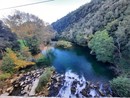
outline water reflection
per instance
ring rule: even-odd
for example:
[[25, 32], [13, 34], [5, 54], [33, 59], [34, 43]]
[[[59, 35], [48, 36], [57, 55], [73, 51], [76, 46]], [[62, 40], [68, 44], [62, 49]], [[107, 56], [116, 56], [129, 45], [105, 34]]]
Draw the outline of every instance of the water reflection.
[[55, 67], [56, 71], [60, 73], [64, 73], [68, 71], [69, 70], [73, 70], [71, 71], [77, 74], [82, 76], [82, 75], [84, 76], [86, 80], [97, 81], [107, 81], [111, 79], [113, 78], [111, 77], [113, 77], [111, 72], [106, 65], [102, 63], [97, 61], [94, 57], [89, 54], [90, 52], [90, 50], [89, 49], [77, 46], [72, 49], [66, 49], [68, 50], [64, 49], [54, 48], [50, 48], [49, 51], [42, 51], [42, 53], [48, 57], [51, 61], [51, 64]]

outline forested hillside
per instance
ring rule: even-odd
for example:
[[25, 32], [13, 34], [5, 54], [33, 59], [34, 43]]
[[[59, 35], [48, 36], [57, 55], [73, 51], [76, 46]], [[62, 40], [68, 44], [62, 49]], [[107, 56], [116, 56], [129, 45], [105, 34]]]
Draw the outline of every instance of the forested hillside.
[[[58, 32], [58, 37], [63, 38], [64, 38], [73, 42], [75, 42], [80, 45], [87, 46], [89, 42], [89, 46], [92, 50], [91, 54], [92, 53], [96, 54], [97, 59], [100, 61], [106, 62], [110, 62], [116, 65], [125, 67], [125, 68], [127, 71], [130, 63], [129, 58], [130, 60], [130, 54], [129, 56], [130, 50], [130, 2], [129, 0], [92, 0], [91, 2], [82, 6], [78, 9], [69, 14], [62, 18], [52, 24], [53, 28]], [[110, 38], [110, 41], [109, 41], [105, 38]], [[98, 32], [101, 34], [99, 34], [93, 35]], [[108, 47], [111, 47], [109, 50]], [[111, 42], [111, 46], [110, 43], [108, 42]]]
[[[122, 26], [123, 29], [128, 29], [127, 26], [129, 26], [129, 22], [130, 8], [130, 1], [128, 0], [92, 0], [90, 3], [86, 4], [83, 6], [64, 17], [57, 21], [52, 24], [53, 28], [62, 36], [72, 41], [76, 42], [80, 44], [86, 44], [85, 42], [88, 35], [95, 33], [97, 31], [107, 29], [108, 32], [109, 30], [109, 34], [113, 36], [115, 38], [116, 35], [117, 37], [116, 31], [119, 31], [119, 28]], [[125, 27], [123, 27], [123, 24], [125, 24]], [[128, 31], [130, 30], [125, 30]], [[126, 22], [128, 23], [125, 23]]]

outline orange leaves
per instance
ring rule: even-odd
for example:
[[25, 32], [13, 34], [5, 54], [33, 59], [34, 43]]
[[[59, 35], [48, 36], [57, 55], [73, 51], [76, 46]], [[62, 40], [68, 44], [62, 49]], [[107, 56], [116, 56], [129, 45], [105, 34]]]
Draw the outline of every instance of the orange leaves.
[[13, 61], [15, 65], [15, 69], [17, 69], [17, 70], [21, 68], [24, 68], [28, 66], [36, 64], [33, 62], [25, 61], [18, 58], [16, 54], [17, 53], [14, 53], [11, 49], [7, 49], [7, 54]]

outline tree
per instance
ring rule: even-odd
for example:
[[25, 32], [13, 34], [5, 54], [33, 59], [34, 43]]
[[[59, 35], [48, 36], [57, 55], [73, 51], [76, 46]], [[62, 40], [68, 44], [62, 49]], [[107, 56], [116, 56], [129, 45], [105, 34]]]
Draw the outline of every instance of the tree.
[[39, 45], [39, 41], [36, 36], [32, 36], [34, 37], [27, 37], [26, 40], [27, 45], [29, 48], [29, 50], [33, 55], [39, 53], [40, 52]]
[[43, 27], [36, 32], [38, 34], [34, 35], [39, 39], [40, 43], [46, 44], [45, 45], [50, 43], [51, 42], [51, 38], [52, 40], [55, 36], [55, 32], [50, 25]]
[[90, 40], [88, 44], [89, 48], [93, 49], [92, 50], [92, 53], [93, 51], [96, 55], [96, 57], [99, 61], [108, 62], [112, 62], [113, 60], [113, 55], [115, 48], [114, 47], [114, 43], [113, 38], [109, 36], [107, 31], [105, 29], [104, 31], [100, 31], [96, 32], [92, 39]]
[[79, 34], [81, 33], [77, 34], [76, 35], [76, 39], [75, 37], [76, 42], [80, 45], [84, 45], [84, 47], [87, 43], [87, 36], [84, 34]]
[[110, 82], [113, 93], [117, 95], [115, 96], [124, 97], [129, 97], [130, 95], [130, 79], [125, 77], [118, 77], [116, 78], [111, 81]]
[[13, 32], [15, 32], [20, 39], [24, 39], [26, 37], [30, 37], [37, 36], [40, 42], [42, 43], [46, 43], [51, 40], [51, 39], [54, 35], [54, 31], [51, 26], [40, 19], [36, 16], [31, 14], [18, 11], [14, 11], [16, 12], [12, 15], [9, 15], [8, 17], [4, 19], [4, 21], [8, 26], [9, 24], [9, 26]]
[[1, 69], [4, 73], [11, 73], [11, 74], [15, 72], [15, 68], [14, 70], [15, 65], [13, 60], [8, 56], [10, 55], [5, 54], [3, 57]]
[[22, 68], [24, 68], [28, 66], [36, 64], [34, 62], [26, 61], [18, 58], [16, 53], [10, 49], [8, 47], [6, 50], [6, 53], [4, 57], [3, 56], [2, 66], [1, 67], [2, 71], [9, 73], [13, 73], [18, 70]]
[[17, 36], [11, 32], [11, 31], [1, 20], [0, 23], [0, 52], [1, 58], [3, 54], [3, 50], [4, 52], [6, 48], [10, 48], [17, 49], [19, 48], [17, 41]]

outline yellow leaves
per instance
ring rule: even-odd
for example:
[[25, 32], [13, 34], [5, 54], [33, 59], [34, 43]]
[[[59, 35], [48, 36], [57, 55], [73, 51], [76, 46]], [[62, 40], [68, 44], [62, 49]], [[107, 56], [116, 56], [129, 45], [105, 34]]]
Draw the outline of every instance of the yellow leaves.
[[17, 69], [17, 70], [21, 68], [24, 68], [28, 66], [36, 64], [34, 62], [26, 61], [22, 60], [17, 57], [16, 53], [14, 53], [11, 49], [7, 49], [7, 54], [13, 61], [15, 65], [15, 69]]
[[14, 68], [16, 69], [24, 68], [30, 65], [34, 65], [36, 63], [32, 62], [28, 62], [23, 60], [18, 60], [13, 63], [17, 66]]
[[16, 60], [17, 58], [16, 54], [11, 50], [12, 49], [7, 48], [7, 54], [12, 60]]

